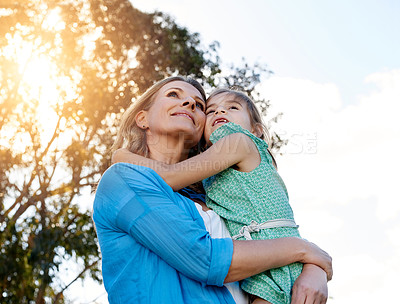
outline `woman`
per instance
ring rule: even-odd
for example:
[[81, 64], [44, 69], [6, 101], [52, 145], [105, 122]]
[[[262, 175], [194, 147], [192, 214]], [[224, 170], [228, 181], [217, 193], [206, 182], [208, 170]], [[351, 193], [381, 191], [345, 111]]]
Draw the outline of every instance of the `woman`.
[[[121, 163], [112, 166], [104, 174], [99, 184], [94, 204], [94, 217], [103, 259], [103, 276], [110, 303], [234, 303], [231, 293], [224, 287], [224, 283], [238, 281], [266, 270], [299, 261], [305, 263], [303, 272], [293, 287], [293, 303], [326, 303], [326, 278], [331, 276], [331, 259], [327, 254], [309, 242], [296, 238], [253, 241], [233, 241], [229, 238], [211, 238], [193, 201], [175, 192], [151, 169], [130, 164]], [[189, 152], [201, 139], [205, 120], [205, 95], [203, 89], [196, 81], [173, 76], [160, 82], [152, 87], [124, 113], [115, 148], [126, 147], [133, 152], [166, 163], [175, 163], [188, 158]], [[312, 290], [305, 293], [302, 288]]]

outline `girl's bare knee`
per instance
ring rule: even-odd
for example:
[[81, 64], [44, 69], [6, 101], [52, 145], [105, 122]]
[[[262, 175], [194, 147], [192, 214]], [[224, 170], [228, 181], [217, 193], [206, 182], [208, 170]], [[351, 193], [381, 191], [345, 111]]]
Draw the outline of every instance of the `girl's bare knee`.
[[253, 295], [251, 298], [252, 302], [250, 303], [255, 304], [272, 304], [268, 301]]

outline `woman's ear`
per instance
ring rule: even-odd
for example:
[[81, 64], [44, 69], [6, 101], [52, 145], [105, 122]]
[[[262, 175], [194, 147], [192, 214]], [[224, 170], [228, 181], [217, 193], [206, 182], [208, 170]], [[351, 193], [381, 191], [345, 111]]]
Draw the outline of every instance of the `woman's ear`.
[[255, 124], [255, 126], [253, 126], [252, 130], [251, 134], [252, 133], [256, 136], [260, 138], [262, 137], [263, 133], [263, 128], [261, 124], [260, 123], [256, 123], [258, 124]]
[[148, 128], [147, 117], [147, 111], [142, 110], [138, 112], [135, 117], [136, 124], [140, 129], [144, 129], [144, 130]]

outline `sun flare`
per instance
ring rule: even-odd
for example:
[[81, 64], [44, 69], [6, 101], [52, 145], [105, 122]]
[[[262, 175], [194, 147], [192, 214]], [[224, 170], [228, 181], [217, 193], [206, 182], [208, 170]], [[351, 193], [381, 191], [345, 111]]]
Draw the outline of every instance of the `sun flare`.
[[[62, 63], [59, 59], [62, 48], [52, 47], [53, 44], [62, 43], [58, 32], [65, 30], [65, 23], [61, 17], [59, 8], [55, 8], [47, 13], [41, 25], [42, 32], [35, 36], [25, 35], [28, 29], [19, 23], [16, 26], [14, 32], [7, 33], [5, 36], [7, 43], [0, 51], [0, 55], [15, 67], [16, 72], [13, 77], [10, 88], [17, 87], [17, 93], [21, 98], [23, 102], [17, 105], [15, 112], [22, 118], [25, 111], [29, 111], [29, 115], [34, 115], [36, 121], [35, 126], [40, 132], [41, 144], [45, 144], [53, 134], [56, 125], [59, 117], [57, 113], [64, 102], [76, 97], [76, 83], [80, 78], [74, 79], [63, 74], [62, 69]], [[22, 133], [18, 131], [19, 121], [10, 121], [9, 126], [3, 130], [9, 130], [6, 135], [11, 137], [15, 134]], [[55, 36], [53, 42], [49, 42], [45, 40], [45, 33], [50, 33]], [[20, 150], [24, 150], [24, 144], [27, 140], [21, 140], [21, 143], [14, 147]]]

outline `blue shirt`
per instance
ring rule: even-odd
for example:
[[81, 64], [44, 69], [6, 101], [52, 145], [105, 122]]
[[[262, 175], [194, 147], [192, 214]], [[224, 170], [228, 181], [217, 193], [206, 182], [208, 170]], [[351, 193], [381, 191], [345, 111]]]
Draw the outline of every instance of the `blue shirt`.
[[102, 271], [104, 283], [110, 303], [203, 303], [234, 303], [232, 296], [222, 284], [229, 270], [233, 251], [232, 239], [212, 239], [205, 228], [204, 223], [193, 202], [189, 199], [173, 191], [152, 169], [125, 163], [119, 163], [110, 167], [103, 175], [96, 192], [93, 215], [102, 255]]

